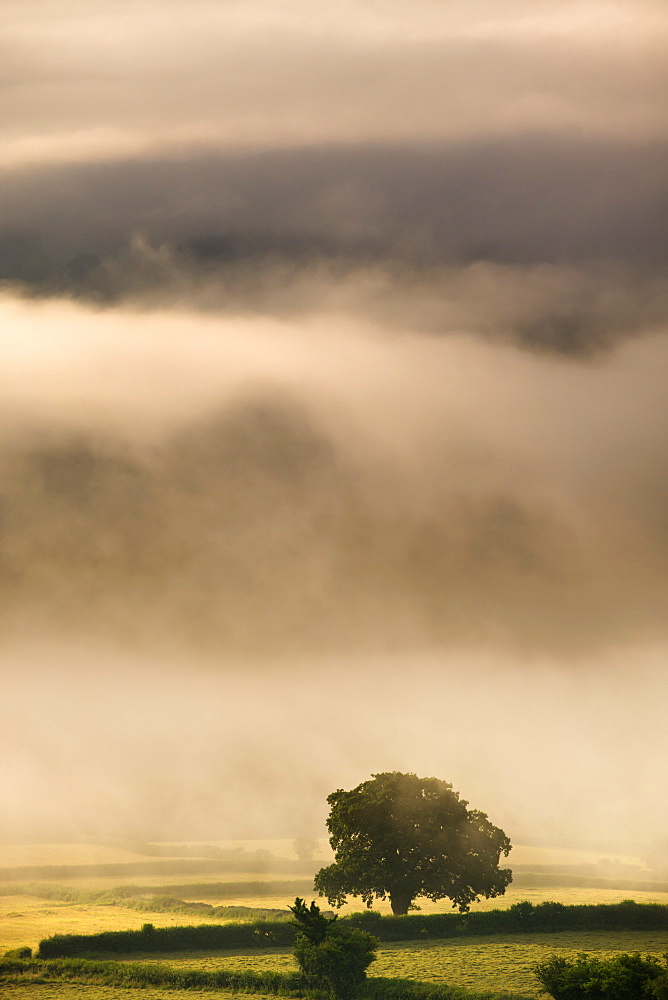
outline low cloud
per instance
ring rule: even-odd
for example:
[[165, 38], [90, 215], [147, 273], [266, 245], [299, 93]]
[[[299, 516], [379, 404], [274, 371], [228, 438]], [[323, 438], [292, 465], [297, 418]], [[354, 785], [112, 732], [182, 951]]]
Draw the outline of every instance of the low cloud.
[[[178, 643], [254, 656], [315, 650], [412, 648], [465, 643], [566, 651], [663, 637], [666, 605], [665, 428], [655, 420], [668, 349], [661, 337], [645, 337], [604, 361], [582, 365], [462, 338], [397, 337], [341, 319], [289, 323], [255, 319], [164, 317], [166, 341], [156, 345], [160, 314], [89, 312], [81, 307], [5, 306], [15, 325], [14, 378], [7, 398], [3, 454], [3, 606], [7, 635], [30, 619], [32, 629], [126, 635], [141, 644]], [[50, 353], [36, 362], [33, 351], [50, 340]]]
[[7, 820], [3, 835], [227, 836], [322, 833], [326, 793], [390, 768], [442, 775], [516, 838], [601, 843], [640, 851], [666, 825], [663, 780], [668, 538], [665, 397], [668, 344], [665, 3], [390, 0], [317, 7], [303, 0], [92, 5], [74, 0], [26, 0], [3, 9], [0, 229], [0, 662], [9, 682], [3, 703]]
[[183, 308], [291, 316], [343, 311], [388, 326], [433, 333], [464, 332], [511, 340], [539, 350], [585, 354], [666, 325], [668, 302], [662, 234], [667, 208], [664, 187], [666, 148], [663, 143], [634, 144], [534, 137], [427, 147], [362, 147], [310, 149], [237, 155], [199, 154], [183, 159], [168, 158], [24, 170], [8, 174], [0, 243], [0, 273], [7, 283], [36, 296], [75, 296], [106, 307], [125, 301], [161, 308], [173, 303]]
[[174, 142], [186, 149], [201, 141], [223, 146], [279, 146], [334, 142], [437, 140], [441, 138], [573, 129], [581, 133], [631, 137], [665, 136], [665, 6], [644, 0], [553, 3], [434, 3], [342, 3], [329, 12], [306, 3], [253, 2], [220, 4], [204, 0], [189, 5], [188, 17], [176, 3], [117, 4], [104, 9], [71, 1], [46, 4], [32, 0], [3, 13], [5, 44], [3, 79], [9, 98], [4, 105], [2, 134], [5, 162], [24, 163], [66, 158], [98, 159], [132, 147], [139, 151]]

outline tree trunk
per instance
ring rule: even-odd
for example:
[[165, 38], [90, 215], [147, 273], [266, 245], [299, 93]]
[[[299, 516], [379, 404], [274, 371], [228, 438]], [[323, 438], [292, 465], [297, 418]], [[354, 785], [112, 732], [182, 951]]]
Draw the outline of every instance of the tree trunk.
[[403, 891], [390, 891], [390, 901], [393, 915], [406, 915], [413, 898], [410, 893]]

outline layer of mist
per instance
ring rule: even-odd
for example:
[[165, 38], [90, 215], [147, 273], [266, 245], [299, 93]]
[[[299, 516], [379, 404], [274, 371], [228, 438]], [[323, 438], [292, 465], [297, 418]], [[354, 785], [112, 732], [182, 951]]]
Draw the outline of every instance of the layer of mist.
[[666, 428], [656, 420], [663, 393], [668, 347], [661, 336], [646, 336], [606, 360], [585, 365], [481, 343], [472, 337], [395, 337], [344, 318], [296, 323], [118, 312], [97, 314], [73, 305], [54, 308], [5, 303], [5, 319], [15, 324], [2, 433], [3, 622], [7, 635], [22, 629], [123, 636], [140, 642], [177, 643], [270, 656], [278, 651], [421, 648], [451, 642], [563, 651], [666, 638]]
[[337, 787], [350, 788], [382, 769], [414, 770], [420, 774], [444, 774], [473, 806], [483, 809], [519, 843], [541, 843], [648, 857], [659, 841], [667, 819], [662, 788], [666, 747], [663, 707], [666, 698], [665, 647], [628, 649], [621, 655], [574, 661], [566, 671], [558, 658], [537, 657], [519, 666], [515, 658], [453, 651], [431, 655], [310, 658], [298, 666], [292, 658], [274, 661], [275, 670], [258, 672], [228, 658], [204, 669], [193, 656], [142, 658], [88, 643], [79, 646], [51, 644], [46, 648], [23, 643], [18, 650], [4, 649], [1, 662], [7, 674], [4, 739], [15, 751], [5, 764], [3, 838], [38, 840], [127, 837], [149, 840], [212, 840], [238, 837], [325, 836], [326, 796]]
[[668, 640], [668, 492], [665, 387], [668, 366], [666, 4], [637, 0], [341, 3], [323, 10], [301, 0], [82, 3], [76, 0], [1, 2], [3, 110], [0, 135], [0, 645], [4, 787], [1, 838], [130, 837], [149, 839], [323, 836], [326, 794], [392, 768], [442, 776], [518, 840], [648, 852], [665, 827], [665, 651]]

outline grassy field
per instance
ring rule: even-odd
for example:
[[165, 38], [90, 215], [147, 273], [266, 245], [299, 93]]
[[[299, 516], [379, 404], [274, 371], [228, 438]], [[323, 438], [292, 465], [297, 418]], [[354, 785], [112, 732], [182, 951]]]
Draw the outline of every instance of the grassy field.
[[[639, 951], [660, 956], [668, 949], [668, 934], [652, 932], [601, 932], [573, 933], [564, 932], [551, 935], [502, 935], [466, 940], [456, 939], [446, 942], [407, 942], [382, 944], [377, 959], [369, 970], [370, 975], [447, 983], [475, 990], [503, 990], [520, 992], [532, 997], [539, 995], [532, 969], [536, 963], [555, 953], [571, 958], [583, 950], [605, 957], [621, 952]], [[200, 953], [171, 954], [145, 960], [175, 967], [213, 970], [217, 968], [289, 972], [296, 971], [297, 967], [290, 952], [275, 949], [218, 953], [215, 957]]]
[[[0, 897], [0, 954], [11, 948], [26, 945], [34, 948], [42, 938], [58, 933], [96, 933], [102, 931], [139, 929], [147, 920], [161, 927], [207, 922], [206, 918], [191, 917], [176, 913], [147, 913], [115, 905], [65, 903], [49, 901], [31, 896], [9, 895]], [[629, 896], [626, 891], [576, 888], [523, 889], [511, 886], [502, 899], [481, 901], [475, 908], [483, 909], [505, 908], [520, 900], [528, 900], [534, 904], [549, 900], [556, 900], [567, 904], [590, 903], [617, 903]], [[243, 895], [210, 898], [195, 891], [184, 895], [187, 900], [200, 900], [216, 905], [224, 904], [286, 909], [294, 900], [294, 895]], [[668, 904], [668, 893], [635, 892], [631, 895], [639, 902], [656, 902]], [[443, 912], [450, 909], [446, 900], [439, 903], [423, 901], [422, 912]], [[341, 914], [363, 908], [359, 901], [343, 907]], [[381, 904], [378, 908], [384, 912], [389, 912], [389, 904]]]
[[[606, 955], [625, 950], [661, 954], [668, 949], [668, 936], [649, 932], [609, 933], [498, 936], [443, 942], [385, 944], [372, 970], [374, 975], [446, 982], [478, 990], [507, 990], [538, 996], [530, 967], [550, 953], [572, 955], [584, 950]], [[35, 949], [40, 939], [59, 933], [92, 933], [108, 930], [140, 929], [146, 921], [161, 927], [207, 922], [207, 918], [136, 910], [118, 904], [58, 902], [23, 893], [26, 884], [19, 881], [7, 888], [9, 894], [0, 896], [0, 953], [25, 944]], [[41, 878], [42, 882], [74, 889], [110, 889], [126, 885], [140, 885], [145, 895], [162, 886], [180, 885], [179, 898], [189, 902], [285, 909], [294, 901], [294, 891], [287, 891], [287, 883], [295, 882], [295, 874], [265, 872], [261, 875], [227, 871], [223, 866], [220, 872], [194, 875], [103, 876], [72, 879]], [[536, 904], [550, 899], [566, 903], [616, 903], [626, 898], [668, 904], [668, 891], [630, 891], [624, 888], [526, 887], [512, 884], [504, 897], [475, 904], [477, 909], [505, 908], [524, 899]], [[141, 856], [120, 848], [86, 845], [10, 845], [0, 849], [0, 862], [7, 866], [134, 862]], [[162, 956], [161, 962], [207, 968], [294, 969], [290, 952], [271, 951], [227, 952], [212, 955]], [[119, 995], [116, 988], [75, 984], [34, 984], [17, 986], [3, 985], [3, 996], [15, 996], [21, 1000], [104, 1000]], [[516, 847], [510, 860], [523, 865], [596, 864], [600, 857], [595, 853]], [[246, 850], [265, 849], [279, 858], [294, 858], [291, 841], [217, 842], [221, 848], [240, 846]], [[123, 989], [122, 997], [132, 1000], [135, 992], [144, 1000], [183, 1000], [185, 994], [176, 991]], [[421, 900], [422, 913], [450, 911], [446, 900], [436, 903]], [[228, 885], [225, 895], [212, 895], [210, 885], [222, 882]], [[351, 900], [341, 912], [364, 909], [359, 900]], [[617, 858], [621, 864], [636, 864], [639, 859]], [[325, 844], [314, 867], [326, 860]], [[380, 903], [377, 909], [389, 913], [389, 905]], [[208, 992], [203, 991], [195, 995], [206, 999]]]
[[[658, 891], [630, 891], [626, 889], [612, 889], [565, 887], [527, 888], [511, 885], [503, 897], [481, 901], [472, 906], [471, 910], [505, 909], [518, 902], [527, 900], [535, 904], [550, 900], [566, 904], [617, 903], [630, 897], [639, 902], [668, 904], [668, 892]], [[294, 896], [278, 895], [267, 896], [261, 895], [251, 897], [245, 896], [208, 897], [192, 892], [182, 897], [195, 901], [203, 901], [216, 905], [241, 905], [285, 908], [294, 902]], [[429, 900], [419, 900], [420, 911], [424, 913], [450, 912], [453, 908], [447, 899], [435, 902]], [[338, 911], [340, 915], [365, 909], [362, 900], [352, 898]], [[373, 908], [385, 914], [391, 914], [390, 902], [376, 901]], [[320, 903], [327, 909], [326, 900]]]
[[[206, 917], [201, 918], [175, 913], [148, 913], [116, 905], [61, 903], [23, 895], [0, 896], [0, 954], [9, 949], [25, 945], [35, 948], [41, 939], [56, 934], [74, 933], [81, 934], [120, 930], [138, 930], [147, 920], [159, 927], [208, 922]], [[534, 904], [549, 900], [556, 900], [567, 904], [590, 903], [616, 903], [629, 896], [622, 890], [579, 889], [573, 888], [523, 889], [511, 886], [502, 899], [482, 901], [475, 907], [480, 909], [505, 908], [520, 900], [528, 900]], [[187, 900], [201, 900], [217, 905], [223, 904], [273, 908], [287, 908], [294, 900], [294, 895], [228, 896], [224, 898], [211, 898], [194, 892], [186, 895]], [[631, 895], [639, 902], [656, 902], [668, 904], [668, 893], [635, 892]], [[423, 902], [422, 912], [442, 912], [450, 909], [446, 901], [439, 903]], [[359, 902], [342, 908], [342, 913], [364, 908]], [[389, 913], [389, 906], [381, 904], [379, 909]]]
[[[56, 934], [76, 933], [81, 934], [120, 930], [137, 930], [148, 921], [159, 927], [208, 922], [206, 918], [195, 918], [176, 913], [147, 913], [115, 905], [88, 904], [84, 905], [55, 902], [24, 895], [0, 896], [0, 954], [9, 949], [25, 945], [35, 948], [41, 939]], [[505, 908], [518, 901], [528, 900], [535, 904], [547, 900], [557, 900], [568, 904], [587, 903], [616, 903], [629, 895], [620, 890], [576, 889], [516, 889], [511, 887], [502, 899], [483, 901], [477, 908]], [[294, 896], [243, 896], [212, 899], [207, 897], [204, 901], [218, 905], [226, 904], [276, 908], [287, 908], [294, 900]], [[639, 902], [657, 902], [668, 904], [668, 893], [637, 893], [632, 896]], [[449, 909], [445, 900], [442, 904], [424, 903], [423, 912], [442, 912]], [[342, 912], [363, 908], [359, 905], [343, 907]], [[205, 898], [192, 894], [189, 899]], [[386, 912], [390, 911], [386, 905], [379, 908]]]
[[[94, 985], [58, 983], [46, 983], [12, 984], [2, 983], [2, 995], [5, 1000], [118, 1000], [119, 996], [126, 1000], [183, 1000], [188, 997], [194, 1000], [221, 1000], [221, 992], [217, 990], [193, 990], [186, 993], [177, 990], [158, 988], [143, 988], [139, 989]], [[226, 993], [224, 995], [225, 1000], [249, 1000], [249, 994]], [[252, 1000], [276, 1000], [276, 998], [253, 993]]]
[[0, 897], [0, 954], [9, 949], [26, 945], [34, 949], [42, 938], [58, 933], [69, 933], [86, 934], [109, 930], [139, 929], [149, 919], [156, 926], [173, 926], [191, 922], [181, 914], [147, 914], [120, 907], [95, 905], [83, 906], [61, 903], [47, 902], [37, 898], [21, 896]]

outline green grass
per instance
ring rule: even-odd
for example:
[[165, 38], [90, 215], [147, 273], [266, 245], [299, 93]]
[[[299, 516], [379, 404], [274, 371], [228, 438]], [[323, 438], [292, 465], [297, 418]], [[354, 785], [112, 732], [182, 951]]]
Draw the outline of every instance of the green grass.
[[[19, 883], [5, 887], [6, 895], [0, 894], [0, 955], [11, 948], [26, 945], [35, 949], [41, 939], [57, 934], [86, 934], [106, 931], [139, 930], [147, 920], [158, 927], [178, 926], [188, 922], [193, 923], [209, 922], [217, 918], [205, 914], [184, 919], [184, 915], [177, 910], [161, 912], [162, 901], [158, 899], [153, 910], [144, 899], [140, 910], [131, 900], [127, 906], [120, 900], [109, 902], [84, 902], [85, 893], [100, 891], [89, 884], [76, 881], [53, 883], [54, 895], [81, 892], [82, 898], [69, 901], [61, 901], [31, 894], [40, 892], [39, 887], [32, 883]], [[186, 900], [207, 902], [219, 906], [225, 905], [268, 909], [286, 909], [293, 903], [296, 893], [294, 883], [288, 883], [292, 891], [281, 889], [280, 882], [258, 883], [258, 881], [241, 883], [241, 891], [235, 893], [233, 883], [228, 884], [229, 895], [210, 898], [206, 883], [178, 887], [191, 890], [184, 894]], [[121, 886], [116, 882], [113, 887], [107, 886], [108, 892]], [[150, 892], [150, 886], [143, 885], [137, 888]]]
[[[538, 986], [532, 971], [533, 965], [556, 953], [572, 958], [584, 950], [605, 958], [621, 952], [641, 952], [661, 956], [668, 948], [668, 933], [630, 932], [594, 932], [524, 935], [502, 935], [473, 939], [452, 939], [447, 942], [405, 942], [383, 945], [369, 971], [370, 976], [412, 979], [426, 982], [445, 983], [477, 991], [494, 990], [518, 992], [531, 997], [538, 996]], [[168, 954], [157, 960], [153, 955], [145, 961], [167, 964], [171, 967], [213, 971], [222, 968], [244, 971], [295, 972], [296, 965], [290, 952], [273, 949], [218, 953], [215, 957], [201, 953]]]
[[621, 952], [638, 951], [660, 955], [668, 948], [668, 935], [649, 932], [599, 933], [565, 933], [553, 935], [509, 935], [468, 942], [458, 941], [446, 946], [439, 943], [399, 943], [383, 948], [371, 974], [416, 979], [429, 982], [446, 982], [471, 989], [508, 990], [536, 996], [540, 993], [532, 970], [536, 963], [555, 953], [574, 958], [580, 951], [589, 951], [605, 957]]
[[[372, 977], [409, 980], [464, 989], [479, 994], [533, 998], [540, 995], [532, 969], [537, 963], [556, 953], [571, 959], [582, 951], [601, 957], [609, 957], [622, 952], [638, 952], [660, 956], [668, 949], [668, 933], [630, 932], [594, 932], [524, 935], [498, 935], [484, 939], [453, 939], [446, 942], [409, 942], [384, 945], [370, 971]], [[223, 957], [195, 953], [167, 954], [158, 960], [153, 956], [132, 955], [130, 967], [160, 966], [178, 973], [194, 970], [205, 973], [228, 972], [247, 973], [269, 972], [290, 973], [297, 970], [290, 951], [273, 949], [224, 953]], [[38, 983], [27, 981], [20, 983], [3, 982], [2, 996], [12, 995], [17, 1000], [57, 1000], [61, 997], [65, 1000], [100, 1000], [113, 996], [131, 999], [136, 991], [132, 986], [119, 985], [112, 987], [82, 984]], [[206, 987], [180, 991], [167, 985], [160, 988], [148, 986], [140, 991], [141, 1000], [156, 998], [186, 1000], [194, 995], [208, 998], [212, 991]], [[223, 990], [222, 995], [228, 1000], [240, 994]]]
[[[483, 899], [472, 905], [471, 911], [507, 908], [518, 902], [528, 901], [535, 905], [548, 901], [560, 902], [567, 905], [588, 904], [612, 904], [631, 898], [640, 903], [657, 903], [668, 905], [668, 893], [659, 889], [653, 890], [631, 890], [622, 888], [580, 887], [570, 886], [535, 886], [527, 887], [511, 884], [501, 898]], [[447, 899], [436, 901], [419, 899], [417, 902], [422, 913], [454, 912], [452, 906]], [[339, 911], [341, 915], [366, 908], [361, 900], [350, 898], [347, 904]], [[375, 901], [374, 908], [385, 914], [391, 913], [389, 902]], [[246, 905], [257, 905], [249, 901]]]
[[[0, 897], [0, 955], [9, 949], [25, 945], [36, 949], [40, 940], [56, 934], [88, 934], [106, 931], [137, 930], [147, 921], [158, 927], [179, 926], [187, 922], [194, 923], [209, 921], [193, 917], [185, 920], [183, 915], [176, 912], [141, 911], [119, 905], [106, 905], [99, 903], [58, 902], [37, 897], [13, 893]], [[630, 896], [639, 902], [655, 902], [668, 903], [668, 893], [627, 892], [586, 888], [570, 888], [521, 889], [511, 886], [503, 898], [484, 901], [473, 909], [504, 908], [524, 899], [536, 904], [548, 900], [555, 900], [566, 904], [591, 903], [616, 903]], [[287, 908], [294, 900], [294, 895], [270, 896], [265, 895], [209, 897], [205, 888], [199, 898], [217, 905], [227, 904], [271, 908]], [[445, 899], [438, 904], [427, 902], [423, 905], [422, 912], [446, 912], [451, 909]], [[198, 884], [178, 887], [191, 890], [183, 897], [192, 900], [198, 898]], [[342, 915], [355, 909], [363, 909], [361, 905], [350, 904], [342, 909]], [[68, 883], [68, 888], [83, 887], [78, 883]]]
[[[222, 992], [218, 990], [198, 990], [184, 991], [160, 988], [135, 988], [125, 987], [120, 992], [119, 987], [73, 983], [2, 983], [2, 1000], [119, 1000], [119, 996], [124, 1000], [221, 1000], [221, 996], [226, 1000], [249, 1000], [250, 994]], [[276, 1000], [276, 998], [261, 994], [252, 994], [252, 1000]]]
[[[25, 945], [36, 949], [40, 940], [56, 933], [84, 934], [132, 929], [139, 930], [147, 920], [147, 914], [118, 906], [83, 905], [53, 902], [26, 896], [0, 897], [0, 955], [10, 949]], [[185, 919], [179, 913], [151, 914], [150, 921], [156, 926], [162, 927], [183, 925]]]
[[[122, 995], [129, 989], [158, 989], [180, 994], [180, 1000], [188, 1000], [195, 994], [208, 994], [213, 987], [229, 998], [244, 992], [257, 996], [306, 997], [325, 999], [320, 993], [304, 992], [304, 986], [299, 975], [266, 972], [262, 975], [251, 972], [233, 972], [223, 969], [191, 969], [159, 963], [131, 963], [60, 960], [41, 962], [11, 962], [7, 960], [0, 971], [2, 986], [27, 987], [45, 984], [87, 986], [93, 989], [102, 985], [120, 990]], [[433, 981], [429, 983], [405, 979], [376, 977], [367, 981], [359, 994], [367, 1000], [510, 1000], [528, 1000], [526, 994], [498, 990], [462, 989], [450, 984]]]
[[[515, 991], [534, 998], [539, 994], [530, 968], [550, 954], [559, 953], [568, 958], [584, 950], [605, 957], [625, 950], [659, 955], [668, 949], [668, 935], [649, 932], [597, 932], [573, 934], [567, 932], [553, 935], [511, 935], [448, 941], [406, 942], [384, 945], [371, 975], [450, 983], [471, 989]], [[56, 934], [88, 934], [103, 931], [138, 929], [148, 920], [158, 928], [202, 922], [176, 913], [137, 910], [123, 905], [82, 900], [58, 901], [27, 894], [27, 882], [13, 882], [0, 897], [0, 953], [25, 944], [35, 949], [40, 939]], [[88, 877], [79, 879], [49, 880], [54, 887], [71, 890], [110, 890], [133, 886], [145, 894], [163, 888], [185, 900], [232, 906], [286, 909], [294, 900], [295, 875], [268, 872], [260, 877], [224, 871], [180, 878], [171, 875]], [[3, 995], [23, 1000], [115, 1000], [119, 995], [129, 1000], [180, 1000], [195, 995], [207, 1000], [220, 999], [220, 992], [207, 990], [182, 992], [168, 988], [155, 989], [57, 983], [2, 985]], [[612, 887], [525, 886], [511, 885], [503, 898], [477, 903], [472, 909], [505, 908], [524, 899], [536, 904], [549, 900], [570, 904], [615, 903], [630, 897], [639, 902], [668, 903], [668, 894], [659, 887], [644, 892]], [[218, 952], [215, 957], [194, 954], [161, 956], [161, 961], [171, 965], [263, 971], [291, 971], [295, 968], [289, 951]], [[95, 853], [85, 845], [48, 846], [9, 851], [4, 864], [78, 863], [119, 860], [120, 856]], [[594, 857], [565, 852], [553, 858], [539, 849], [515, 849], [513, 858], [519, 863], [556, 863], [595, 861]], [[447, 900], [437, 902], [419, 901], [424, 914], [451, 910]], [[364, 908], [359, 900], [350, 900], [341, 914]], [[276, 853], [289, 857], [289, 844], [275, 845]], [[383, 913], [390, 912], [387, 902], [376, 906]], [[240, 994], [224, 993], [225, 1000], [233, 1000]]]

